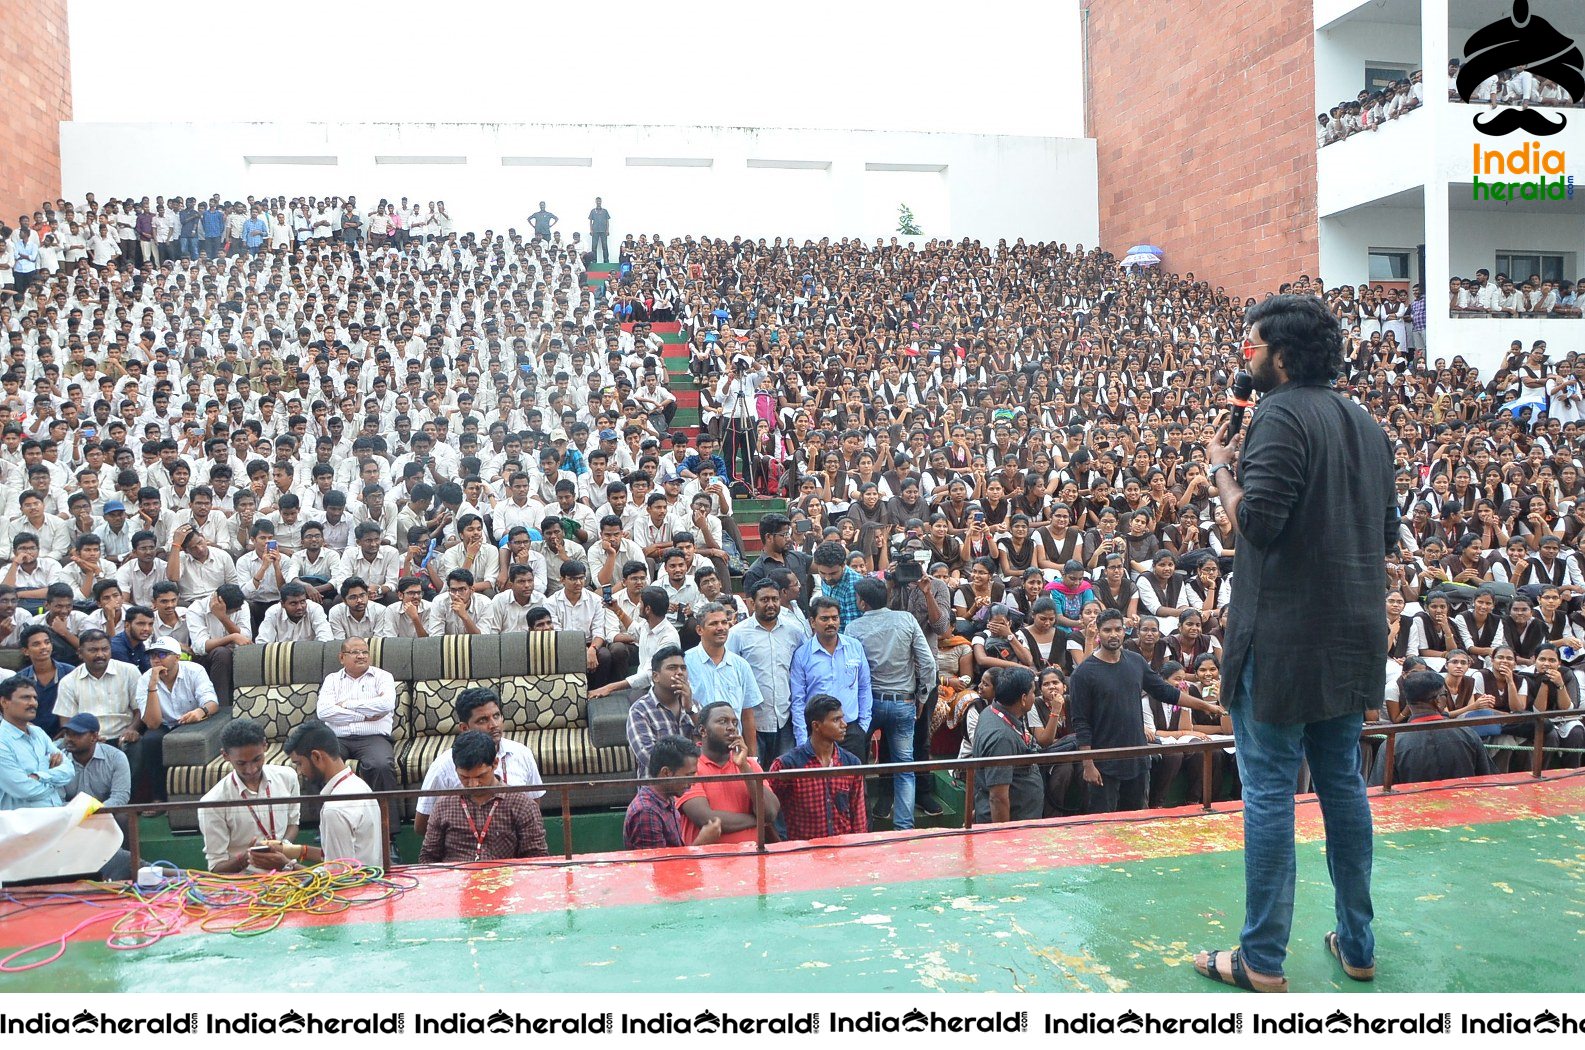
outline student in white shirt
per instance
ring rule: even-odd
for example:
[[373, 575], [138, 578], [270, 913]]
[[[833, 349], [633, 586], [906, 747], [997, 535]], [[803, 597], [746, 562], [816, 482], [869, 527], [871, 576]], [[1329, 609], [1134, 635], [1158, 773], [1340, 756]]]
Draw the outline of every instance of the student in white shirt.
[[335, 639], [391, 637], [396, 634], [392, 610], [387, 607], [371, 602], [369, 587], [360, 577], [349, 577], [341, 583], [339, 593], [342, 601], [331, 610], [328, 619], [330, 631]]
[[527, 614], [541, 599], [535, 594], [536, 578], [532, 569], [527, 564], [516, 564], [509, 568], [507, 574], [507, 587], [489, 601], [484, 621], [481, 625], [482, 633], [493, 634], [519, 633], [527, 631]]
[[297, 803], [273, 803], [271, 799], [300, 795], [298, 774], [286, 766], [268, 765], [264, 762], [267, 741], [262, 726], [250, 719], [237, 719], [226, 726], [221, 735], [221, 753], [233, 769], [201, 799], [206, 802], [257, 800], [252, 806], [199, 809], [198, 822], [203, 837], [206, 863], [211, 871], [222, 874], [279, 870], [291, 863], [278, 848], [252, 849], [264, 843], [294, 840], [299, 829], [300, 809]]
[[[281, 841], [280, 852], [290, 860], [306, 864], [317, 864], [329, 859], [346, 859], [370, 867], [383, 867], [384, 861], [381, 845], [381, 823], [378, 803], [372, 800], [337, 802], [333, 799], [322, 805], [318, 847]], [[287, 739], [285, 749], [305, 789], [314, 790], [325, 796], [369, 793], [370, 786], [348, 768], [343, 758], [340, 742], [329, 726], [317, 721], [310, 721], [298, 727]]]
[[271, 606], [261, 620], [255, 640], [261, 644], [288, 641], [330, 641], [332, 638], [326, 614], [319, 605], [308, 600], [306, 586], [294, 581], [281, 588], [281, 602]]

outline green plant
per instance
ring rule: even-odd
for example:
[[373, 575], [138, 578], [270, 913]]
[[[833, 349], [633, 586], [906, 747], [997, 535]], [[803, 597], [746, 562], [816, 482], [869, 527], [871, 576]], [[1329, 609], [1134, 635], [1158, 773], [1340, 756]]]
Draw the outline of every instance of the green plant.
[[905, 203], [900, 203], [899, 208], [898, 226], [897, 233], [907, 236], [921, 236], [923, 233], [910, 207]]

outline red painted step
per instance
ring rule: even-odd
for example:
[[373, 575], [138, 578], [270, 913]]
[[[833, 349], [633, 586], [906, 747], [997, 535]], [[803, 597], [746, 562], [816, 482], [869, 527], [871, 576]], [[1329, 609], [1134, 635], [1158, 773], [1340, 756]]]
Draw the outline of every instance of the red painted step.
[[[681, 330], [680, 322], [672, 321], [670, 322], [652, 322], [651, 329], [654, 333], [662, 335], [673, 334], [680, 334]], [[624, 331], [632, 332], [635, 322], [627, 322], [620, 325]]]

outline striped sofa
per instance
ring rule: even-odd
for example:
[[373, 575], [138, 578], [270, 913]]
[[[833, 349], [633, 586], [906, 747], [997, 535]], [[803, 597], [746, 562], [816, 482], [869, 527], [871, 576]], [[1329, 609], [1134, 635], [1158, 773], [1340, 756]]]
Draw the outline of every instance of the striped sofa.
[[[507, 735], [532, 749], [545, 780], [611, 780], [611, 791], [582, 792], [572, 798], [575, 806], [623, 804], [631, 797], [632, 760], [622, 730], [624, 707], [587, 699], [585, 649], [580, 632], [535, 632], [500, 635], [454, 635], [425, 639], [371, 638], [371, 661], [396, 679], [397, 703], [393, 730], [398, 775], [408, 787], [419, 787], [430, 764], [452, 743], [457, 730], [453, 704], [462, 690], [479, 684], [500, 692]], [[218, 717], [170, 732], [164, 743], [168, 795], [172, 801], [199, 799], [230, 769], [219, 753], [220, 732], [232, 717], [247, 717], [263, 723], [268, 741], [266, 762], [288, 765], [282, 746], [291, 730], [314, 716], [320, 684], [339, 669], [339, 641], [259, 644], [238, 649], [233, 663], [234, 693], [230, 709]], [[179, 830], [197, 827], [193, 812], [172, 813], [171, 826]], [[546, 806], [560, 803], [547, 795]]]

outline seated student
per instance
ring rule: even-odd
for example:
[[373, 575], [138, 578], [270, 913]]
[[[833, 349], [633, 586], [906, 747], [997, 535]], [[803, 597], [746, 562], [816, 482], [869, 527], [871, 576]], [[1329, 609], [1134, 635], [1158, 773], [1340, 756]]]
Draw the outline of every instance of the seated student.
[[350, 576], [341, 582], [339, 593], [341, 601], [330, 610], [327, 620], [331, 635], [334, 639], [392, 637], [396, 635], [392, 609], [372, 601], [370, 588], [361, 577]]
[[381, 816], [378, 803], [371, 799], [355, 801], [336, 801], [333, 796], [344, 794], [366, 794], [370, 787], [346, 765], [340, 743], [334, 732], [322, 722], [308, 721], [294, 729], [283, 746], [305, 790], [332, 797], [321, 808], [318, 846], [294, 843], [283, 839], [269, 843], [290, 861], [305, 864], [317, 864], [329, 859], [349, 860], [367, 867], [381, 867]]
[[255, 641], [263, 644], [277, 642], [312, 641], [331, 641], [332, 637], [326, 614], [319, 604], [308, 601], [308, 591], [303, 584], [293, 581], [282, 586], [280, 603], [270, 606], [260, 622]]
[[658, 783], [641, 785], [626, 812], [623, 829], [623, 849], [632, 850], [714, 844], [720, 840], [722, 825], [720, 818], [710, 819], [690, 841], [686, 836], [678, 809], [678, 799], [688, 792], [697, 768], [700, 750], [693, 742], [681, 736], [667, 735], [656, 741], [649, 755], [648, 776], [661, 779]]
[[[788, 840], [800, 840], [866, 832], [868, 828], [863, 777], [856, 769], [853, 775], [829, 776], [776, 780], [770, 785], [782, 804]], [[803, 711], [807, 733], [807, 741], [772, 762], [771, 771], [832, 766], [862, 766], [860, 758], [840, 746], [848, 731], [847, 720], [840, 701], [828, 694], [817, 694], [809, 699]]]
[[198, 823], [204, 842], [205, 859], [210, 870], [222, 874], [282, 869], [289, 864], [285, 856], [276, 848], [253, 849], [267, 842], [295, 840], [301, 815], [298, 803], [273, 803], [271, 798], [287, 798], [301, 794], [297, 774], [289, 767], [264, 763], [267, 741], [262, 725], [245, 717], [229, 723], [220, 734], [221, 753], [232, 770], [202, 797], [202, 801], [260, 800], [251, 806], [198, 809]]
[[1578, 769], [1582, 762], [1581, 749], [1585, 749], [1585, 723], [1578, 717], [1581, 706], [1578, 679], [1572, 670], [1561, 665], [1559, 652], [1551, 642], [1540, 644], [1535, 653], [1533, 672], [1522, 676], [1521, 699], [1515, 710], [1567, 712], [1569, 717], [1551, 720], [1546, 733], [1545, 744], [1548, 749], [1560, 748], [1565, 749], [1552, 755], [1552, 765]]
[[[502, 714], [500, 696], [494, 689], [476, 686], [463, 690], [455, 701], [454, 716], [459, 732], [480, 731], [486, 733], [497, 745], [496, 782], [507, 784], [541, 784], [542, 780], [533, 752], [526, 746], [504, 735], [505, 720]], [[422, 785], [423, 790], [444, 790], [462, 787], [454, 766], [452, 751], [448, 749], [440, 754], [426, 771]], [[415, 829], [421, 839], [425, 835], [427, 822], [437, 800], [434, 796], [422, 796], [418, 801]], [[527, 792], [526, 796], [533, 800], [542, 797], [543, 792]]]
[[[745, 781], [696, 783], [679, 799], [678, 806], [683, 818], [683, 836], [691, 841], [713, 821], [720, 821], [720, 842], [733, 843], [756, 841], [756, 821], [751, 784]], [[699, 714], [699, 729], [702, 753], [697, 764], [697, 775], [703, 777], [719, 776], [762, 771], [760, 764], [748, 755], [736, 710], [731, 703], [723, 700], [707, 704]], [[774, 839], [773, 823], [781, 807], [775, 795], [763, 781], [756, 786], [761, 793], [761, 810], [769, 838]]]
[[476, 634], [484, 633], [489, 621], [489, 599], [474, 590], [474, 575], [466, 568], [458, 568], [450, 571], [444, 579], [445, 589], [434, 598], [428, 609], [426, 628], [428, 636]]
[[427, 823], [419, 859], [421, 863], [470, 863], [542, 856], [547, 853], [543, 821], [537, 803], [525, 792], [502, 793], [485, 790], [499, 785], [495, 772], [498, 756], [496, 741], [486, 732], [470, 729], [459, 736], [451, 749], [452, 765], [461, 788], [480, 790], [477, 794], [437, 798]]
[[[1455, 779], [1491, 774], [1493, 770], [1490, 759], [1480, 738], [1472, 728], [1444, 728], [1435, 731], [1399, 734], [1394, 746], [1394, 782], [1401, 784]], [[1433, 671], [1421, 670], [1406, 675], [1399, 684], [1399, 703], [1407, 706], [1409, 723], [1446, 720], [1447, 686], [1443, 676]], [[1377, 761], [1371, 775], [1372, 785], [1381, 785], [1386, 763]]]
[[208, 670], [215, 683], [217, 695], [226, 703], [232, 697], [232, 663], [236, 648], [252, 644], [253, 630], [250, 608], [238, 584], [221, 584], [208, 600], [196, 603], [184, 610], [193, 660]]
[[27, 661], [17, 672], [17, 676], [31, 683], [35, 687], [38, 710], [34, 723], [41, 730], [53, 737], [57, 734], [60, 722], [55, 711], [59, 684], [74, 670], [74, 666], [54, 659], [55, 639], [51, 631], [42, 625], [35, 623], [22, 628], [20, 634], [21, 646]]

